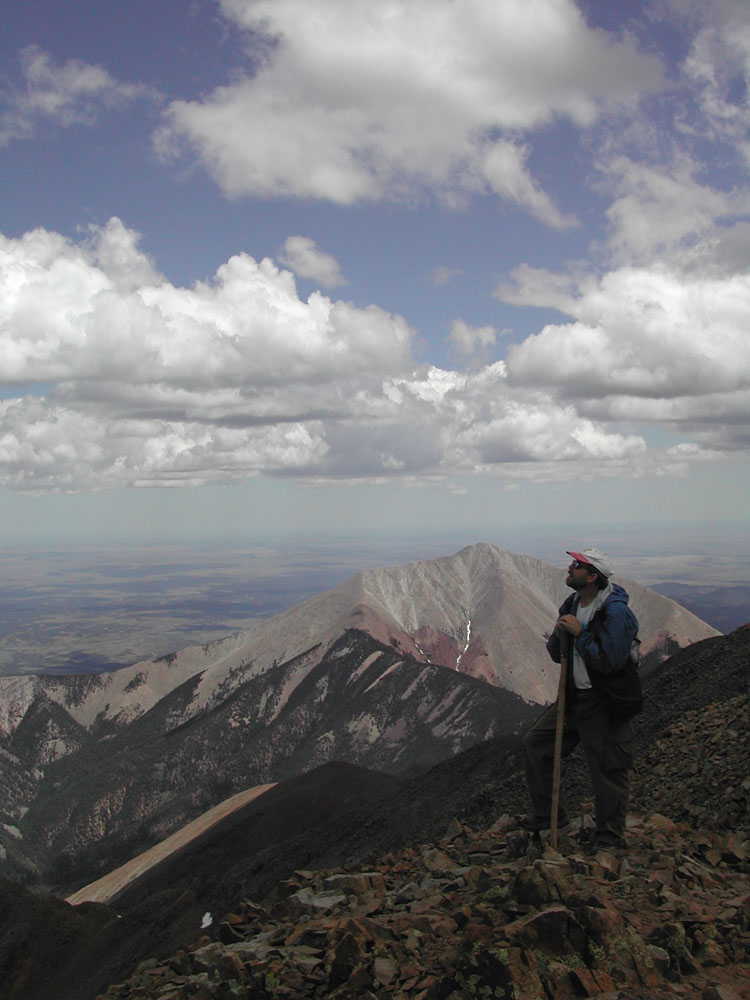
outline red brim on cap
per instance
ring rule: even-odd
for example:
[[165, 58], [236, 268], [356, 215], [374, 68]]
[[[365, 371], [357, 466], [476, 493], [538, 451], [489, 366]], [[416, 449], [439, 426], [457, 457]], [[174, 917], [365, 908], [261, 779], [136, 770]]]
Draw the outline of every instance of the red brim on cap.
[[587, 565], [594, 565], [582, 555], [580, 553], [567, 551], [567, 554], [571, 555], [575, 559]]

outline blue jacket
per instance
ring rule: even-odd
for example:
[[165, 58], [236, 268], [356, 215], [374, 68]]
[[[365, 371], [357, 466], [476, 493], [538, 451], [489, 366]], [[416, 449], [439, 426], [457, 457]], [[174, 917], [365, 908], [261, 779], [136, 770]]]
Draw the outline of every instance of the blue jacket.
[[[575, 640], [576, 649], [583, 659], [593, 685], [598, 688], [601, 676], [616, 672], [629, 663], [632, 644], [637, 635], [639, 626], [635, 616], [628, 606], [628, 594], [620, 585], [612, 584], [610, 593], [604, 600], [601, 606], [594, 614], [589, 624]], [[561, 657], [561, 637], [555, 629], [547, 642], [547, 648], [552, 659], [559, 664]], [[559, 609], [559, 616], [576, 613], [578, 602], [578, 595], [572, 592]]]

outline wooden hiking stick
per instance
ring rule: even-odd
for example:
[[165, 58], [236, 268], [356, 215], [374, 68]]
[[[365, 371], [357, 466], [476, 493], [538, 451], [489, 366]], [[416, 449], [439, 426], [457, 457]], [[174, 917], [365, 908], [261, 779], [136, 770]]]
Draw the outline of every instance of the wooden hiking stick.
[[550, 824], [550, 844], [553, 849], [557, 851], [558, 843], [558, 818], [560, 795], [562, 744], [564, 722], [566, 687], [568, 664], [568, 654], [563, 651], [567, 643], [564, 640], [561, 644], [561, 652], [560, 675], [558, 689], [554, 751], [551, 811]]

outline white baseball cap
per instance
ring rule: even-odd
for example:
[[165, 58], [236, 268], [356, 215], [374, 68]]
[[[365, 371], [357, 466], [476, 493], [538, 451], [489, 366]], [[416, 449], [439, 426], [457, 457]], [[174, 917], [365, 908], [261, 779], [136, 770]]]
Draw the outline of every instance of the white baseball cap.
[[608, 556], [597, 548], [592, 547], [584, 549], [580, 552], [567, 551], [567, 553], [577, 560], [583, 563], [589, 564], [598, 572], [607, 578], [611, 577], [614, 572], [613, 566]]

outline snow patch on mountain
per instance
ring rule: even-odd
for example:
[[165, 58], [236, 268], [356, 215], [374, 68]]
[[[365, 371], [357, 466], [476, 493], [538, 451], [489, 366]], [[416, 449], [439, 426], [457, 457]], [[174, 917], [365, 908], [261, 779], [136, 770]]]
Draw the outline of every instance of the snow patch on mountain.
[[469, 618], [467, 622], [466, 631], [466, 640], [463, 648], [456, 661], [455, 669], [459, 670], [461, 661], [469, 648], [471, 640], [471, 619]]

